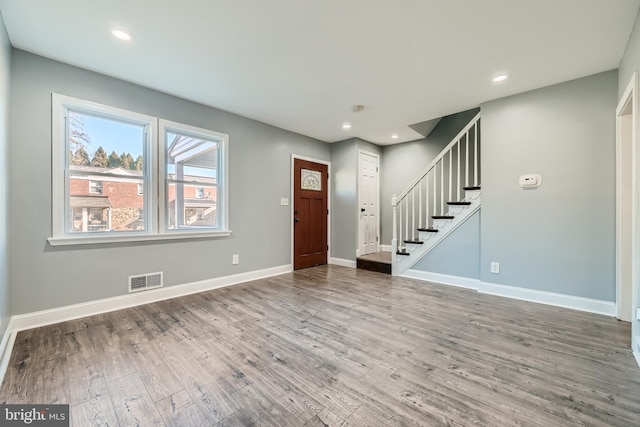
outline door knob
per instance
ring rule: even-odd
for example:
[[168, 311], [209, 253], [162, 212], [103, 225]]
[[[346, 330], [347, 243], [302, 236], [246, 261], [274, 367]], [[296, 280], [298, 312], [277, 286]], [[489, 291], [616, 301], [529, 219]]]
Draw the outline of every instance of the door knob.
[[300, 221], [300, 219], [299, 218], [295, 218], [294, 220], [296, 223]]
[[361, 208], [360, 210], [361, 212], [365, 212], [365, 208]]

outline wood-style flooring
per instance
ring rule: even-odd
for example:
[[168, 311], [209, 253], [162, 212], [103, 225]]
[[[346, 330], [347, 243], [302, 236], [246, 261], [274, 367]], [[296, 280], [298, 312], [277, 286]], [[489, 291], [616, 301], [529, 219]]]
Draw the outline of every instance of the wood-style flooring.
[[377, 426], [515, 426], [636, 426], [640, 425], [640, 371], [629, 348], [630, 325], [608, 317], [496, 297], [462, 289], [336, 266], [322, 266], [240, 285], [21, 332], [16, 341], [9, 368], [0, 389], [0, 403], [69, 403], [72, 426]]

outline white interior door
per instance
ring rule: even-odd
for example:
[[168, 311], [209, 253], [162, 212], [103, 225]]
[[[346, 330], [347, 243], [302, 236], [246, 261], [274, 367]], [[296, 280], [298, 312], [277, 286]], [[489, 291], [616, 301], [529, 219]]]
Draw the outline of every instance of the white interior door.
[[359, 151], [358, 197], [359, 202], [358, 211], [359, 225], [358, 240], [358, 254], [359, 256], [377, 252], [379, 248], [379, 156], [375, 154]]

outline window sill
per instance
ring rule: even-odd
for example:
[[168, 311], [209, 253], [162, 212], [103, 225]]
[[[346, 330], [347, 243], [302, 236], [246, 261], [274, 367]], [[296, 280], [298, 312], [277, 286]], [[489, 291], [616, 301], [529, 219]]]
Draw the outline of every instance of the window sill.
[[183, 240], [211, 238], [223, 237], [227, 237], [231, 235], [231, 230], [223, 231], [199, 232], [181, 232], [161, 234], [144, 234], [117, 236], [87, 236], [71, 237], [67, 236], [63, 237], [51, 237], [47, 239], [48, 243], [52, 246], [61, 246], [84, 245], [137, 242], [160, 241]]

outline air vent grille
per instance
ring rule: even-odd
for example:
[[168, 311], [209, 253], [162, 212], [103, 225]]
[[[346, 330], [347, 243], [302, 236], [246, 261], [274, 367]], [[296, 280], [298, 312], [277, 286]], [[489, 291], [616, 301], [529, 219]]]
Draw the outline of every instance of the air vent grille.
[[163, 272], [157, 272], [155, 273], [151, 273], [139, 275], [129, 276], [129, 292], [137, 292], [151, 289], [161, 287], [163, 286]]

